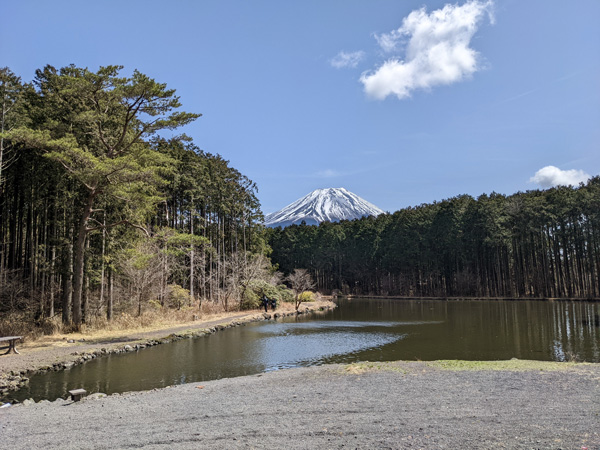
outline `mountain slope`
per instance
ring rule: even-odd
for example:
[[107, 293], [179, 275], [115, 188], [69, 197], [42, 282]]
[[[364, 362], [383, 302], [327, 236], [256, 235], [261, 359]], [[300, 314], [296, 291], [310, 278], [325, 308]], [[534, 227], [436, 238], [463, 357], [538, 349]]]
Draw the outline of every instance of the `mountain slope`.
[[372, 215], [376, 216], [383, 213], [381, 209], [343, 188], [329, 188], [325, 189], [318, 189], [278, 211], [267, 215], [265, 219], [265, 225], [270, 227], [285, 226], [293, 224], [298, 224], [304, 221], [309, 225], [317, 224], [324, 221], [335, 222], [341, 220], [350, 220]]

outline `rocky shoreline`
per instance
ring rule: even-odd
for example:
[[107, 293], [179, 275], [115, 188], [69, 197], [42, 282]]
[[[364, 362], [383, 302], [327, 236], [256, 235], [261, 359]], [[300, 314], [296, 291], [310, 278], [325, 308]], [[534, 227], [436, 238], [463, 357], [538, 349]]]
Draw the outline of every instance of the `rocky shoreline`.
[[28, 384], [30, 376], [41, 373], [64, 370], [97, 358], [113, 354], [133, 352], [158, 345], [167, 344], [184, 339], [205, 337], [226, 329], [254, 322], [273, 320], [286, 317], [326, 311], [332, 309], [336, 306], [332, 301], [314, 306], [303, 306], [297, 311], [282, 311], [247, 314], [239, 318], [214, 324], [210, 321], [211, 326], [195, 328], [171, 333], [165, 336], [134, 340], [125, 344], [107, 344], [96, 347], [93, 343], [88, 350], [70, 352], [58, 360], [49, 364], [41, 358], [34, 358], [21, 369], [13, 370], [4, 358], [10, 358], [14, 361], [22, 355], [6, 355], [0, 358], [0, 375], [0, 400], [9, 393], [20, 389]]

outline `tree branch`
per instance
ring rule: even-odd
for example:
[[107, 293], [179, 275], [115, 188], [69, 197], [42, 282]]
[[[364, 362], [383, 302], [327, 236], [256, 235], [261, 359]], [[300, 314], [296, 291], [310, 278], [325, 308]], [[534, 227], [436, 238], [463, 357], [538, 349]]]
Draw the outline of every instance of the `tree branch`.
[[100, 225], [96, 227], [87, 227], [86, 230], [88, 232], [94, 231], [102, 229], [107, 229], [115, 227], [124, 224], [140, 230], [144, 232], [149, 239], [151, 236], [150, 232], [146, 228], [141, 225], [132, 223], [128, 220], [122, 220], [120, 221], [106, 225]]

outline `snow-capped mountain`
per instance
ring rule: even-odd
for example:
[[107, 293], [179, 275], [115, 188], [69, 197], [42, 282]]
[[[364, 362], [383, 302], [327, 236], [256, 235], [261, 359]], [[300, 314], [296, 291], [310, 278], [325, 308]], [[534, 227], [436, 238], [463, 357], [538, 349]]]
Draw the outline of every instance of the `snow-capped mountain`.
[[304, 220], [309, 226], [325, 221], [335, 222], [342, 220], [351, 220], [371, 215], [376, 216], [383, 213], [381, 209], [343, 188], [328, 188], [326, 189], [318, 189], [278, 211], [267, 215], [265, 219], [265, 225], [270, 227], [285, 226], [293, 224], [299, 224]]

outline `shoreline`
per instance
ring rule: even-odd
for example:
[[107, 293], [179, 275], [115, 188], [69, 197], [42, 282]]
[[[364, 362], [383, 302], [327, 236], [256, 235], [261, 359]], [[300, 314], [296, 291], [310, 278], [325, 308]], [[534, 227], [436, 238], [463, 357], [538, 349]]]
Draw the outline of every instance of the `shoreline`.
[[448, 296], [430, 297], [401, 296], [365, 295], [340, 295], [336, 298], [347, 299], [378, 299], [401, 300], [413, 300], [417, 301], [426, 300], [455, 301], [522, 301], [561, 302], [600, 302], [600, 298], [560, 297], [556, 298], [548, 297], [523, 297], [519, 298], [513, 297], [474, 297], [462, 296], [452, 297]]
[[335, 308], [336, 304], [331, 301], [318, 301], [302, 304], [298, 311], [281, 307], [274, 311], [265, 312], [251, 311], [230, 313], [218, 318], [209, 316], [202, 320], [150, 330], [139, 329], [133, 330], [115, 331], [99, 338], [68, 339], [64, 336], [62, 340], [53, 339], [49, 342], [39, 340], [17, 345], [19, 354], [0, 355], [0, 400], [10, 392], [18, 390], [29, 382], [29, 376], [39, 373], [63, 370], [106, 355], [139, 351], [146, 348], [186, 339], [207, 336], [225, 329], [249, 323], [325, 311]]
[[25, 403], [0, 410], [0, 427], [3, 445], [13, 449], [47, 448], [73, 449], [138, 448], [218, 449], [225, 448], [280, 448], [284, 445], [293, 449], [320, 448], [385, 448], [402, 449], [423, 448], [595, 449], [600, 449], [600, 364], [510, 360], [499, 362], [475, 363], [462, 361], [362, 363], [289, 369], [248, 376], [179, 385], [148, 391], [109, 395], [91, 395], [78, 402], [59, 399], [54, 402]]

